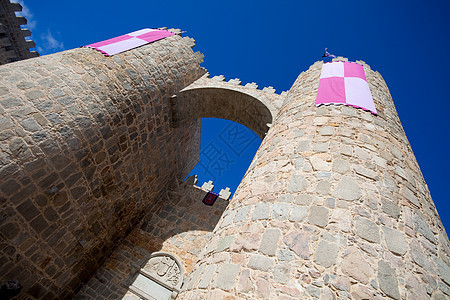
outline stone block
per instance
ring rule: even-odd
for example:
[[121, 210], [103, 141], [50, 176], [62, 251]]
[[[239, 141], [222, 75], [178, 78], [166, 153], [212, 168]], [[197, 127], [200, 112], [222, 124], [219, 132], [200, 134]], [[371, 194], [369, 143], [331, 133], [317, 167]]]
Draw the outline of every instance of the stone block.
[[208, 287], [215, 273], [216, 267], [215, 265], [208, 265], [205, 270], [205, 271], [202, 276], [198, 285], [199, 288], [204, 288]]
[[8, 194], [8, 196], [13, 194], [20, 190], [21, 186], [13, 179], [9, 179], [2, 184], [0, 188], [7, 196]]
[[340, 267], [343, 273], [347, 275], [364, 284], [368, 283], [373, 274], [373, 271], [369, 265], [363, 257], [362, 253], [355, 247], [350, 247], [347, 252], [351, 252], [345, 256], [341, 263]]
[[311, 142], [309, 141], [301, 141], [298, 143], [297, 150], [298, 151], [300, 152], [309, 151], [311, 147]]
[[302, 221], [305, 217], [308, 211], [308, 207], [304, 206], [301, 206], [293, 205], [291, 211], [289, 215], [289, 221], [298, 222]]
[[332, 194], [334, 197], [342, 199], [349, 201], [353, 201], [359, 199], [361, 196], [361, 190], [358, 184], [349, 176], [344, 176], [340, 181], [335, 189]]
[[429, 269], [431, 268], [430, 263], [426, 255], [424, 254], [425, 252], [420, 246], [420, 245], [417, 240], [412, 240], [409, 245], [410, 248], [410, 252], [414, 262], [421, 266], [425, 269]]
[[305, 191], [307, 188], [309, 184], [309, 182], [301, 175], [293, 175], [290, 177], [289, 186], [286, 192], [298, 192]]
[[438, 287], [442, 292], [448, 296], [450, 296], [450, 289], [449, 285], [448, 285], [442, 281], [439, 281], [438, 286]]
[[250, 206], [244, 206], [246, 207], [242, 207], [237, 210], [236, 215], [234, 219], [234, 221], [235, 223], [244, 221], [246, 219], [248, 214], [250, 210]]
[[325, 227], [328, 223], [329, 216], [329, 212], [327, 208], [323, 207], [315, 206], [310, 207], [310, 212], [308, 218], [308, 223], [316, 225], [320, 227]]
[[330, 143], [314, 143], [312, 146], [312, 150], [316, 152], [328, 152], [329, 144]]
[[353, 153], [352, 147], [349, 145], [341, 145], [340, 149], [340, 153], [347, 156], [352, 156], [352, 151]]
[[324, 126], [322, 127], [321, 127], [319, 131], [320, 135], [326, 136], [330, 136], [334, 134], [334, 127], [330, 126]]
[[11, 240], [18, 235], [19, 231], [19, 228], [17, 224], [13, 223], [6, 223], [0, 227], [0, 233], [2, 233], [7, 239]]
[[427, 291], [422, 281], [417, 278], [417, 277], [411, 274], [407, 277], [406, 281], [407, 297], [407, 299], [429, 299], [429, 296], [427, 295]]
[[213, 191], [214, 188], [213, 181], [210, 180], [210, 181], [203, 183], [203, 184], [201, 188], [203, 190], [207, 192], [212, 191]]
[[308, 233], [304, 232], [293, 231], [287, 235], [283, 238], [283, 242], [289, 247], [289, 249], [296, 253], [299, 256], [304, 259], [306, 259], [310, 258], [310, 252], [309, 248], [310, 236]]
[[351, 282], [350, 281], [348, 277], [344, 276], [340, 275], [342, 276], [337, 276], [337, 278], [336, 279], [331, 281], [332, 286], [336, 288], [337, 290], [342, 291], [345, 293], [346, 292], [350, 291]]
[[420, 233], [432, 243], [436, 243], [435, 237], [429, 226], [423, 213], [419, 211], [414, 214], [413, 218], [414, 226], [415, 230]]
[[53, 125], [57, 125], [63, 122], [62, 118], [56, 113], [52, 112], [50, 113], [45, 115], [45, 116], [52, 124]]
[[382, 211], [389, 215], [390, 216], [396, 219], [400, 216], [400, 209], [398, 205], [392, 201], [390, 201], [386, 199], [382, 199]]
[[311, 285], [307, 286], [306, 291], [313, 297], [315, 297], [311, 299], [318, 299], [320, 297], [322, 289], [319, 288]]
[[230, 225], [232, 222], [235, 216], [235, 211], [227, 211], [225, 216], [224, 214], [224, 217], [221, 226], [222, 228]]
[[439, 274], [441, 279], [448, 285], [450, 285], [450, 269], [449, 267], [444, 261], [437, 257], [436, 256], [434, 260], [438, 268]]
[[376, 243], [380, 243], [380, 238], [378, 225], [375, 223], [366, 218], [358, 217], [356, 221], [356, 231], [357, 235], [366, 240], [370, 242]]
[[14, 127], [14, 124], [9, 117], [3, 117], [5, 118], [0, 118], [0, 131], [1, 131]]
[[400, 299], [400, 294], [399, 292], [397, 276], [395, 270], [386, 262], [381, 259], [378, 263], [378, 280], [380, 288], [387, 295], [392, 298], [396, 299]]
[[267, 271], [271, 270], [275, 263], [273, 258], [271, 258], [261, 255], [252, 255], [249, 260], [247, 266], [252, 269], [263, 271]]
[[1, 88], [0, 86], [0, 96], [3, 96], [9, 93], [9, 91], [7, 87], [2, 86]]
[[38, 90], [33, 90], [25, 92], [25, 97], [26, 95], [28, 99], [33, 100], [40, 98], [44, 96], [44, 93], [42, 91]]
[[326, 206], [330, 208], [336, 208], [336, 200], [333, 198], [326, 198], [324, 202], [325, 206]]
[[400, 192], [409, 202], [415, 205], [415, 207], [416, 207], [420, 208], [421, 206], [419, 199], [410, 189], [406, 187], [402, 187]]
[[312, 200], [312, 196], [307, 194], [298, 194], [294, 201], [295, 204], [309, 206], [311, 204]]
[[385, 239], [387, 245], [389, 250], [395, 254], [400, 255], [401, 255], [405, 254], [407, 250], [407, 246], [406, 242], [405, 235], [396, 230], [383, 226], [382, 228], [384, 233]]
[[226, 189], [221, 189], [219, 193], [219, 196], [225, 199], [225, 200], [229, 200], [229, 199], [231, 195], [230, 188], [228, 187], [224, 188]]
[[328, 195], [330, 190], [331, 186], [330, 182], [326, 180], [321, 180], [323, 181], [319, 181], [316, 187], [316, 192], [323, 195]]
[[292, 194], [283, 194], [285, 195], [281, 195], [278, 199], [278, 202], [292, 203], [294, 198]]
[[265, 203], [261, 202], [256, 205], [252, 215], [252, 220], [256, 220], [267, 219], [270, 217], [270, 211], [271, 213], [270, 205], [269, 203]]
[[240, 267], [239, 265], [233, 264], [223, 264], [220, 269], [216, 277], [214, 285], [216, 287], [225, 290], [231, 290], [234, 286], [234, 284], [237, 278]]
[[250, 277], [250, 270], [248, 269], [244, 269], [243, 271], [242, 269], [241, 275], [239, 279], [239, 282], [237, 287], [237, 291], [242, 293], [246, 293], [251, 291], [253, 286]]
[[290, 261], [294, 259], [295, 257], [293, 252], [288, 249], [280, 249], [278, 252], [277, 257], [278, 261]]
[[23, 103], [20, 99], [16, 98], [6, 98], [8, 99], [0, 100], [0, 105], [1, 105], [6, 109], [18, 106], [22, 106], [23, 104]]
[[303, 158], [298, 158], [294, 160], [294, 165], [296, 170], [301, 170], [303, 168], [305, 161], [305, 159]]
[[333, 243], [329, 243], [323, 240], [321, 240], [318, 245], [316, 251], [314, 255], [314, 262], [324, 267], [330, 267], [336, 263], [336, 261], [338, 253], [338, 247], [337, 245]]
[[287, 219], [291, 207], [292, 206], [286, 203], [274, 203], [272, 207], [272, 217], [276, 219], [284, 220]]
[[432, 298], [434, 300], [448, 300], [448, 296], [444, 295], [445, 294], [438, 290], [437, 289], [434, 293], [433, 291]]
[[260, 252], [266, 255], [272, 256], [276, 254], [276, 251], [278, 247], [278, 243], [281, 233], [280, 229], [273, 228], [269, 228], [265, 230], [259, 249]]
[[267, 280], [261, 277], [258, 277], [256, 280], [256, 298], [259, 299], [268, 299], [268, 295], [270, 295], [270, 282]]
[[20, 125], [26, 130], [30, 132], [35, 132], [41, 130], [42, 128], [33, 118], [29, 118], [20, 122]]
[[354, 168], [354, 169], [357, 174], [370, 179], [375, 180], [379, 180], [377, 173], [369, 169], [363, 167], [359, 165]]
[[310, 161], [314, 170], [317, 171], [330, 171], [331, 169], [331, 167], [329, 163], [318, 157], [314, 156], [310, 158]]
[[273, 271], [274, 280], [277, 282], [285, 284], [289, 282], [290, 275], [290, 271], [291, 267], [289, 263], [283, 263], [285, 264], [280, 264], [276, 265]]
[[38, 215], [40, 214], [40, 212], [29, 198], [17, 207], [17, 209], [19, 212], [25, 219], [25, 220], [30, 221]]

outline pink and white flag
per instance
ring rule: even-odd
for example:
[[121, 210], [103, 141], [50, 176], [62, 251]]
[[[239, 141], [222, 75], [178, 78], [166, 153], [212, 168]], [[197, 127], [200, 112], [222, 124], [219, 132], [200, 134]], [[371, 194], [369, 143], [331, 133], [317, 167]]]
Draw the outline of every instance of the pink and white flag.
[[363, 66], [359, 64], [351, 62], [332, 62], [328, 63], [324, 63], [322, 69], [316, 101], [316, 106], [323, 104], [333, 104], [337, 105], [342, 104], [348, 105], [370, 111], [374, 114], [377, 114], [375, 106], [366, 78]]
[[83, 46], [93, 48], [101, 52], [107, 56], [109, 56], [123, 52], [161, 39], [175, 34], [167, 30], [151, 29], [147, 28], [130, 33], [117, 37], [100, 42], [95, 43]]

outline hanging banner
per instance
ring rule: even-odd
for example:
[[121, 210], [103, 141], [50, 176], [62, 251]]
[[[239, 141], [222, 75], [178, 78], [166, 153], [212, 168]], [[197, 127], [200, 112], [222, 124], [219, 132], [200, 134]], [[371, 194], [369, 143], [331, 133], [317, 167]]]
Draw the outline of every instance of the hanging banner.
[[152, 42], [162, 39], [166, 37], [174, 35], [175, 34], [167, 30], [151, 29], [143, 29], [134, 32], [100, 42], [95, 43], [84, 46], [85, 47], [93, 48], [101, 52], [107, 56], [111, 56]]
[[332, 104], [336, 105], [343, 104], [370, 111], [376, 115], [377, 113], [373, 99], [366, 78], [363, 65], [351, 62], [339, 62], [324, 63], [322, 69], [316, 101], [316, 106], [324, 104]]
[[212, 192], [208, 192], [205, 196], [202, 202], [206, 205], [211, 206], [214, 204], [218, 197], [218, 194]]

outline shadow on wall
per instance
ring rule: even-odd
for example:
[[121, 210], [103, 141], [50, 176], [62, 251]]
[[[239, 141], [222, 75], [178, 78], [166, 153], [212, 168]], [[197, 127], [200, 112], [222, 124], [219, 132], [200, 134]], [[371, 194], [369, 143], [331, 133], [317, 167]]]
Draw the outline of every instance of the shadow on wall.
[[[129, 289], [141, 269], [149, 269], [150, 260], [155, 253], [162, 252], [170, 253], [181, 262], [182, 267], [178, 269], [183, 273], [185, 280], [195, 264], [200, 253], [211, 236], [214, 228], [227, 207], [228, 201], [218, 197], [213, 206], [206, 206], [202, 201], [207, 192], [195, 186], [182, 182], [178, 187], [168, 192], [166, 196], [153, 206], [141, 222], [121, 243], [98, 271], [78, 293], [74, 299], [139, 299]], [[169, 258], [164, 258], [168, 260], [167, 264], [172, 264]]]

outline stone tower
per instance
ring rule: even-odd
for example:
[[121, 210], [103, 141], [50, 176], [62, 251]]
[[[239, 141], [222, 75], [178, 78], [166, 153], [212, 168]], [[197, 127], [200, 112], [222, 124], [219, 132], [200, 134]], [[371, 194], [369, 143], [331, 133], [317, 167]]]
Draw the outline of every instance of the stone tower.
[[[194, 40], [176, 35], [107, 58], [93, 49], [82, 48], [6, 65], [0, 67], [0, 137], [2, 150], [0, 160], [0, 237], [1, 281], [17, 279], [24, 285], [21, 298], [52, 299], [135, 299], [153, 296], [159, 299], [336, 299], [444, 299], [450, 295], [450, 252], [448, 239], [400, 122], [386, 84], [378, 73], [362, 62], [378, 115], [348, 106], [314, 106], [323, 62], [317, 62], [299, 76], [290, 91], [278, 95], [271, 87], [260, 89], [254, 83], [242, 86], [237, 78], [226, 82], [222, 76], [210, 78], [200, 66], [203, 56], [192, 51]], [[232, 200], [219, 198], [213, 206], [205, 206], [201, 200], [209, 192], [182, 181], [199, 159], [200, 121], [201, 117], [220, 117], [240, 122], [264, 139]]]
[[35, 51], [31, 51], [28, 49], [35, 47], [35, 43], [29, 39], [25, 39], [25, 37], [29, 37], [31, 34], [30, 30], [22, 28], [19, 26], [27, 24], [26, 18], [22, 16], [16, 16], [16, 12], [22, 11], [22, 6], [18, 3], [11, 3], [10, 0], [1, 0], [0, 3], [0, 65], [7, 63], [34, 57], [40, 55]]
[[379, 115], [347, 106], [314, 106], [323, 62], [317, 62], [299, 76], [287, 94], [286, 98], [229, 205], [214, 230], [213, 236], [201, 254], [181, 299], [223, 298], [264, 299], [384, 299], [445, 299], [450, 296], [449, 241], [429, 193], [428, 189], [402, 127], [386, 84], [380, 75], [363, 62], [359, 61], [363, 66]]

